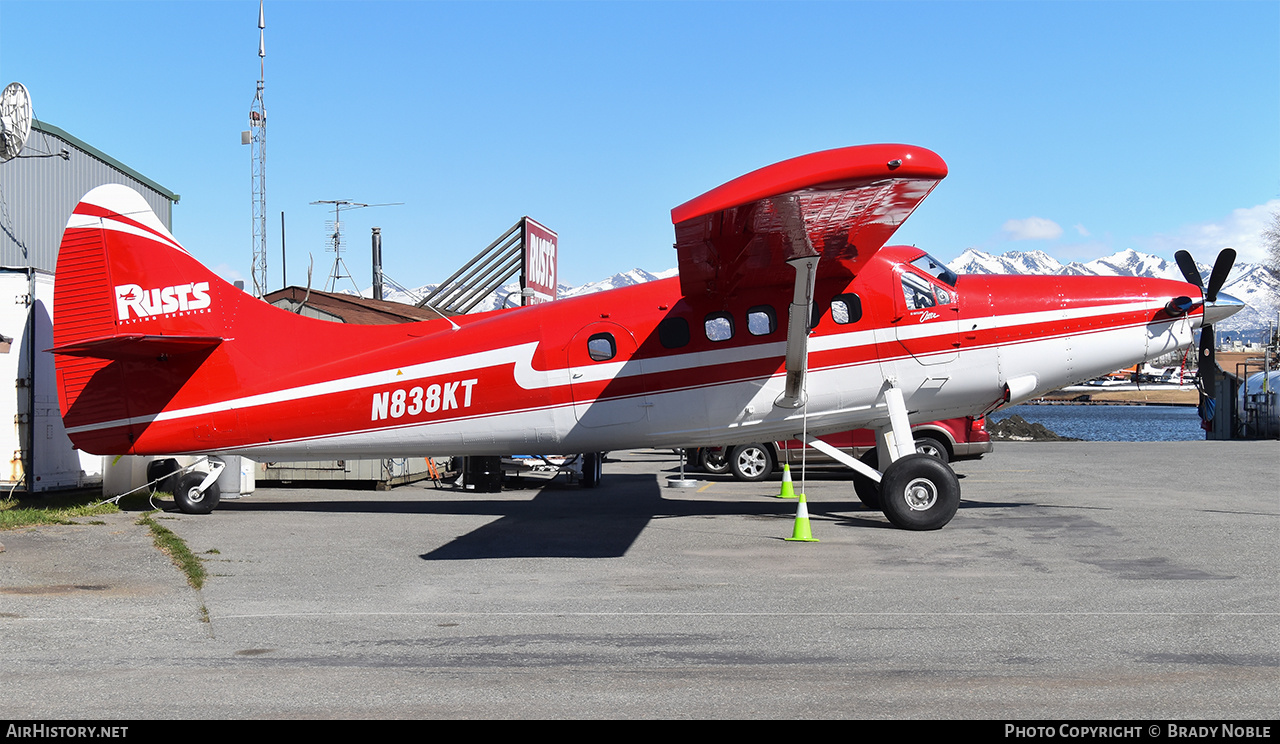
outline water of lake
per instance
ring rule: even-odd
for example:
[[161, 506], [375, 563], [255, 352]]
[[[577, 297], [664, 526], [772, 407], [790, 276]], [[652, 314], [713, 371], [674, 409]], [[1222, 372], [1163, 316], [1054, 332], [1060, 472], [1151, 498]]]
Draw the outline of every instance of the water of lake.
[[995, 422], [1015, 414], [1030, 422], [1039, 423], [1061, 436], [1091, 441], [1180, 441], [1203, 440], [1205, 436], [1195, 407], [1175, 406], [1050, 405], [1019, 405], [998, 410], [988, 418]]

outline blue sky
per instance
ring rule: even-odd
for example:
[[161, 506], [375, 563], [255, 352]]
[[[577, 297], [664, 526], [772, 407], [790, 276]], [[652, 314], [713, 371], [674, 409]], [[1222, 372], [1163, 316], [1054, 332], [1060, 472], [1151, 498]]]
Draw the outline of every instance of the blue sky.
[[[369, 285], [369, 227], [382, 226], [387, 273], [408, 287], [442, 279], [526, 213], [560, 233], [560, 281], [578, 285], [635, 267], [657, 272], [675, 265], [670, 208], [747, 171], [806, 152], [861, 143], [904, 142], [932, 148], [949, 163], [950, 175], [895, 237], [950, 260], [965, 250], [1043, 250], [1062, 261], [1088, 260], [1129, 248], [1165, 255], [1186, 246], [1207, 264], [1225, 244], [1239, 248], [1242, 260], [1260, 260], [1259, 232], [1268, 211], [1280, 208], [1280, 2], [934, 2], [652, 2], [332, 2], [266, 1], [267, 166], [270, 285], [279, 286], [280, 211], [286, 212], [289, 283], [302, 284], [309, 252], [321, 278], [333, 260], [324, 245], [326, 211], [316, 199], [405, 204], [348, 213], [348, 264], [361, 288]], [[0, 85], [16, 79], [29, 87], [37, 117], [69, 132], [182, 195], [174, 217], [175, 234], [197, 257], [229, 276], [247, 277], [251, 251], [250, 148], [239, 143], [258, 78], [258, 0], [207, 2], [0, 2]]]

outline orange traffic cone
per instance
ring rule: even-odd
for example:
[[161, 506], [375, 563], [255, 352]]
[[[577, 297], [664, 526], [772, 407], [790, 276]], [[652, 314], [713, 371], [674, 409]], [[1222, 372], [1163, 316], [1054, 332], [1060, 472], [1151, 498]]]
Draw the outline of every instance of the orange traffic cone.
[[793, 530], [793, 536], [785, 539], [788, 541], [794, 541], [817, 542], [818, 540], [812, 536], [805, 496], [802, 492], [799, 496], [798, 508]]
[[796, 498], [789, 466], [789, 464], [784, 464], [781, 491], [777, 498], [787, 499]]

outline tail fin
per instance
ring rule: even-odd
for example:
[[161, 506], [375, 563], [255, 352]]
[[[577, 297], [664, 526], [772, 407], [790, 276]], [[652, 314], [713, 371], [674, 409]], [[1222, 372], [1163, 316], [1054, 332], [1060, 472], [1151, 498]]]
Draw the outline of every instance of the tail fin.
[[54, 302], [54, 340], [60, 405], [68, 432], [77, 447], [94, 453], [115, 454], [129, 451], [138, 425], [144, 426], [173, 396], [227, 336], [227, 321], [245, 294], [207, 270], [181, 247], [138, 193], [124, 186], [112, 184], [93, 189], [78, 203], [65, 228], [58, 258]]

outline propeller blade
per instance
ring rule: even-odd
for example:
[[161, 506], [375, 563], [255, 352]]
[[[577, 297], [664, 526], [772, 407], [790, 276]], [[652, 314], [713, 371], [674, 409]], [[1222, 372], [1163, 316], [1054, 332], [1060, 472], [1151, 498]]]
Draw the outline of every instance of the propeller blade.
[[1212, 271], [1205, 298], [1207, 302], [1211, 303], [1216, 301], [1219, 291], [1226, 280], [1233, 266], [1237, 253], [1229, 247], [1220, 252]]
[[1180, 250], [1175, 253], [1175, 260], [1187, 282], [1194, 284], [1200, 287], [1203, 292], [1204, 284], [1199, 270], [1189, 252], [1185, 250]]
[[1205, 326], [1201, 331], [1199, 350], [1198, 371], [1197, 373], [1201, 380], [1201, 388], [1208, 396], [1213, 396], [1216, 388], [1217, 365], [1215, 353], [1216, 348], [1212, 326]]

